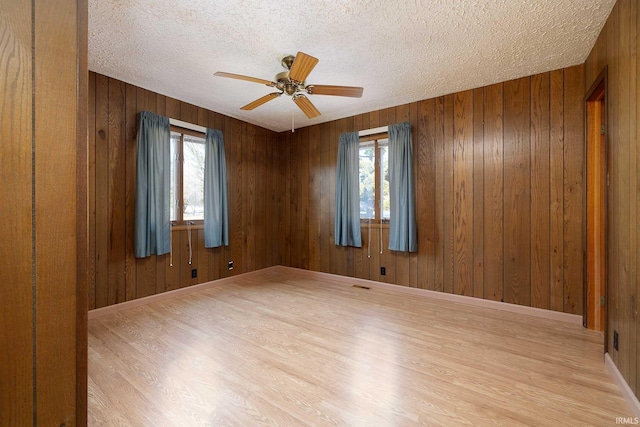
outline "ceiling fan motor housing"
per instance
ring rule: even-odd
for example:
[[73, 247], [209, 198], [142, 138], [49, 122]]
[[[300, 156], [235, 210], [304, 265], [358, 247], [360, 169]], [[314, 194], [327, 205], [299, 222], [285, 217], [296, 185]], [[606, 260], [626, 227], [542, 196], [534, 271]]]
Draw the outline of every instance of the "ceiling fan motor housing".
[[304, 85], [304, 81], [302, 84], [298, 84], [292, 81], [289, 77], [289, 71], [285, 71], [280, 73], [276, 74], [275, 78], [276, 82], [276, 88], [291, 96], [292, 95], [299, 91], [303, 91], [305, 86]]

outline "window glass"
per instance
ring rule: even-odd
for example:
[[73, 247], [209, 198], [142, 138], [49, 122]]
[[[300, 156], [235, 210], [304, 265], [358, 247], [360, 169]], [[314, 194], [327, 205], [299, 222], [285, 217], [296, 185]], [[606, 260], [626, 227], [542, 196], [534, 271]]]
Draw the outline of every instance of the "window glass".
[[375, 161], [376, 161], [374, 140], [369, 143], [361, 144], [359, 150], [359, 179], [360, 201], [360, 219], [375, 219]]
[[172, 130], [170, 142], [171, 155], [170, 202], [170, 221], [179, 224], [186, 221], [204, 220], [204, 171], [205, 141], [203, 137], [182, 133], [178, 130]]
[[170, 156], [171, 160], [170, 169], [170, 220], [175, 222], [178, 218], [178, 196], [179, 176], [178, 174], [179, 170], [178, 166], [179, 156], [179, 146], [181, 138], [181, 133], [171, 132]]
[[203, 199], [204, 191], [204, 169], [205, 147], [203, 139], [188, 135], [184, 135], [183, 150], [183, 220], [202, 220], [204, 217], [204, 203]]
[[360, 218], [366, 220], [371, 220], [382, 221], [389, 220], [390, 216], [389, 175], [388, 146], [388, 139], [383, 138], [377, 140], [367, 141], [360, 143], [359, 152], [359, 180], [360, 202]]
[[381, 217], [384, 220], [389, 220], [390, 216], [389, 174], [388, 147], [388, 140], [379, 141], [378, 147], [379, 145], [380, 170], [381, 188]]

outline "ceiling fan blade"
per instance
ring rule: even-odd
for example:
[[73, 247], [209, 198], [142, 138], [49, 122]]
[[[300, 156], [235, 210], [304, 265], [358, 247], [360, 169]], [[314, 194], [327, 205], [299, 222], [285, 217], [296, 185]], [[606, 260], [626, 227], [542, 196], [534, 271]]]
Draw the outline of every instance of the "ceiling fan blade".
[[322, 115], [311, 102], [308, 98], [303, 95], [299, 94], [293, 97], [293, 100], [309, 119]]
[[309, 94], [318, 95], [326, 95], [339, 96], [360, 98], [363, 93], [363, 88], [361, 87], [340, 86], [328, 85], [310, 85], [305, 88]]
[[304, 82], [307, 77], [319, 61], [317, 58], [313, 57], [302, 52], [298, 52], [296, 56], [289, 72], [289, 78], [297, 82]]
[[248, 81], [266, 85], [271, 87], [275, 86], [275, 83], [268, 80], [261, 79], [237, 74], [222, 72], [216, 72], [214, 75], [216, 76]]
[[282, 93], [278, 92], [274, 92], [276, 93], [271, 93], [264, 96], [242, 107], [241, 106], [241, 110], [252, 110], [263, 104], [280, 96]]

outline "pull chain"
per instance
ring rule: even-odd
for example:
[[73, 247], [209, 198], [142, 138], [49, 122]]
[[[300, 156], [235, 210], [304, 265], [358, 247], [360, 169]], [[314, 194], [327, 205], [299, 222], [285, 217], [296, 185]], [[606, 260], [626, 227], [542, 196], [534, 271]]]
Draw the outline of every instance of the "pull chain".
[[[383, 254], [383, 234], [382, 230], [383, 218], [383, 196], [384, 184], [383, 186], [384, 180], [383, 173], [380, 173], [380, 193], [379, 202], [380, 224], [379, 230], [380, 254]], [[379, 169], [381, 172], [383, 171], [382, 166], [382, 148], [377, 148], [380, 152], [379, 159]], [[377, 145], [377, 140], [376, 143]]]
[[369, 218], [368, 223], [368, 257], [370, 260], [371, 256], [371, 218]]
[[173, 267], [173, 259], [172, 255], [173, 255], [172, 247], [172, 243], [173, 231], [170, 231], [170, 267]]
[[187, 224], [188, 234], [189, 254], [189, 260], [188, 264], [191, 265], [192, 263], [192, 248], [191, 229], [192, 221], [188, 221]]

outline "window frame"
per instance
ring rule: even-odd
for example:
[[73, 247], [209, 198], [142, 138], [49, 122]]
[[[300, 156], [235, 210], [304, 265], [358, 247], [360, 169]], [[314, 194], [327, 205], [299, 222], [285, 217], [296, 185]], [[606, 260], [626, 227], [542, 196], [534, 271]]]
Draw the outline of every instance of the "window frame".
[[184, 136], [187, 135], [199, 138], [206, 142], [206, 136], [204, 133], [181, 127], [174, 125], [170, 125], [170, 132], [180, 134], [180, 140], [176, 151], [177, 159], [171, 159], [175, 166], [175, 179], [174, 186], [178, 196], [176, 200], [177, 204], [176, 208], [177, 218], [170, 221], [173, 228], [178, 229], [188, 226], [195, 226], [202, 229], [204, 225], [204, 219], [198, 219], [184, 220]]
[[359, 218], [362, 225], [377, 225], [385, 227], [388, 227], [391, 218], [382, 218], [382, 213], [381, 204], [383, 180], [382, 169], [382, 157], [380, 154], [379, 142], [385, 141], [388, 148], [388, 132], [378, 133], [359, 137], [359, 149], [362, 145], [373, 142], [375, 155], [374, 166], [374, 218]]

